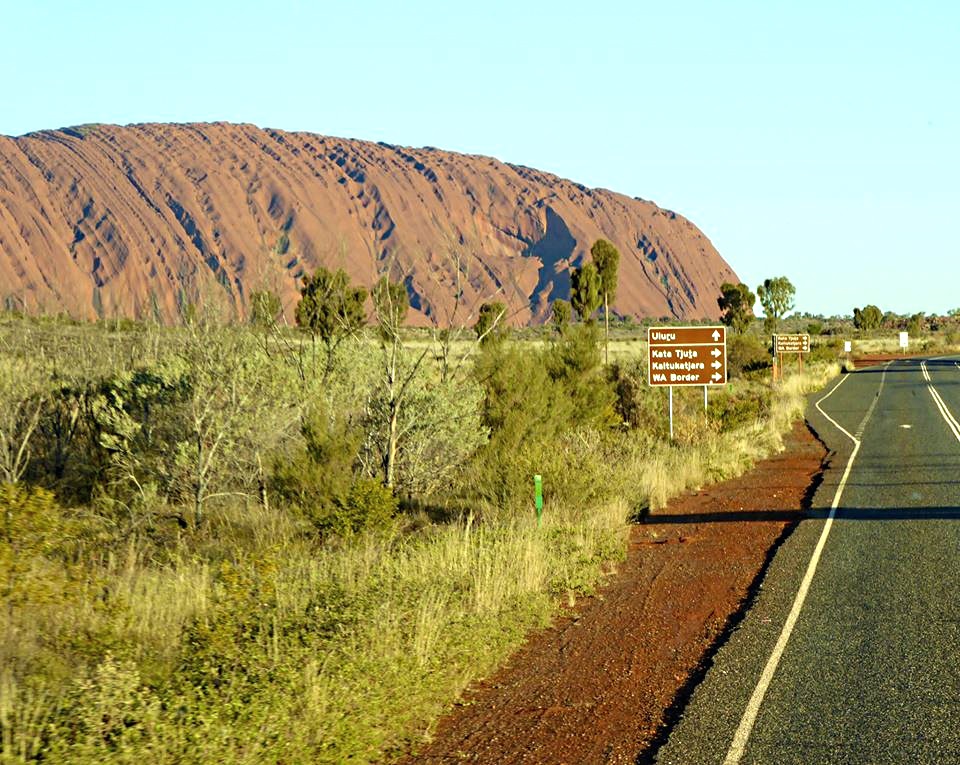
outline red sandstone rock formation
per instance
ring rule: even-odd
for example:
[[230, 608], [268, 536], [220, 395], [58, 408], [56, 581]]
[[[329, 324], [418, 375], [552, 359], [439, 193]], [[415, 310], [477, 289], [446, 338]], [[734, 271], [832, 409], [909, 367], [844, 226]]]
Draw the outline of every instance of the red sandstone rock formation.
[[77, 317], [136, 316], [176, 321], [182, 305], [216, 294], [244, 316], [250, 291], [267, 288], [280, 294], [290, 317], [298, 296], [299, 277], [321, 265], [345, 268], [354, 280], [369, 286], [386, 269], [405, 281], [412, 302], [411, 323], [449, 323], [458, 282], [464, 290], [460, 322], [483, 300], [499, 299], [509, 306], [513, 324], [543, 322], [554, 299], [569, 297], [569, 270], [588, 258], [591, 243], [603, 236], [621, 250], [620, 285], [614, 311], [635, 316], [671, 316], [684, 319], [717, 318], [720, 283], [737, 278], [705, 236], [688, 220], [653, 203], [578, 184], [550, 174], [484, 157], [227, 124], [88, 126], [0, 138], [0, 304], [50, 313], [65, 311]]

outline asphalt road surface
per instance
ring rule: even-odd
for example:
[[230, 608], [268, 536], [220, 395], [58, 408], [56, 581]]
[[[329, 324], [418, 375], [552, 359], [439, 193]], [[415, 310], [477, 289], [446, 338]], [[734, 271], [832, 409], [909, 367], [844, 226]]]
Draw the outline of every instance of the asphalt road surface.
[[773, 765], [832, 763], [960, 763], [960, 422], [960, 359], [956, 358], [905, 359], [846, 375], [811, 398], [807, 419], [834, 453], [809, 515], [776, 554], [759, 593], [745, 619], [724, 646], [656, 758], [656, 763], [766, 763]]

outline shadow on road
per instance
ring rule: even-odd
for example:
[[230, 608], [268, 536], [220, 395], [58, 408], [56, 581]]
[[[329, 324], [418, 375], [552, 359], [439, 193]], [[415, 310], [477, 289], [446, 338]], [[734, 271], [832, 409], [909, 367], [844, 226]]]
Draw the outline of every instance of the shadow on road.
[[[770, 522], [794, 522], [806, 519], [825, 519], [829, 514], [828, 508], [803, 511], [771, 510], [715, 512], [684, 514], [652, 514], [645, 517], [639, 525], [665, 525], [711, 523]], [[839, 507], [836, 513], [836, 520], [902, 521], [933, 520], [960, 520], [960, 507], [875, 508], [849, 508]]]

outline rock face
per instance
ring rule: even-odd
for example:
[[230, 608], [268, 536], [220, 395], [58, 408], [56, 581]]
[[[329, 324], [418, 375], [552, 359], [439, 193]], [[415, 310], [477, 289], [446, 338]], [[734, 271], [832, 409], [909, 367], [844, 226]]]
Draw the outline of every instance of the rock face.
[[369, 286], [384, 272], [405, 282], [411, 301], [412, 324], [471, 323], [481, 301], [505, 301], [514, 325], [545, 321], [553, 299], [569, 297], [569, 271], [589, 258], [590, 244], [603, 236], [621, 250], [619, 289], [613, 308], [619, 315], [717, 318], [719, 286], [737, 277], [707, 239], [691, 222], [650, 202], [583, 186], [550, 174], [486, 157], [218, 123], [178, 125], [86, 126], [0, 139], [0, 299], [5, 307], [89, 317], [135, 316], [175, 322], [185, 304], [216, 297], [244, 316], [250, 291], [268, 288], [281, 295], [289, 318], [297, 301], [300, 277], [320, 266], [343, 267], [355, 281]]

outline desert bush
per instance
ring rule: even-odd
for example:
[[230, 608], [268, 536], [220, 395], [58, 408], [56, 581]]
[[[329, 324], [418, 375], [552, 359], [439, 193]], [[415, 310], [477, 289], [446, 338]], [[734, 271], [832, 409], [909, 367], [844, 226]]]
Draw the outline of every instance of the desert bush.
[[718, 423], [720, 431], [728, 432], [747, 427], [761, 421], [767, 415], [771, 402], [771, 393], [768, 387], [755, 384], [747, 388], [742, 388], [733, 393], [721, 393], [710, 398], [708, 412], [710, 419]]
[[565, 424], [571, 422], [574, 416], [574, 404], [561, 385], [551, 378], [539, 354], [523, 353], [513, 348], [489, 347], [478, 357], [475, 373], [486, 391], [483, 406], [484, 423], [491, 431], [491, 438], [478, 452], [472, 464], [468, 484], [486, 501], [499, 508], [515, 505], [529, 495], [528, 483], [540, 456], [557, 440]]
[[729, 378], [743, 377], [769, 368], [771, 364], [770, 354], [763, 344], [756, 336], [749, 334], [741, 334], [728, 337], [727, 344], [727, 366]]
[[814, 344], [811, 348], [811, 352], [805, 356], [805, 362], [831, 364], [836, 363], [843, 351], [843, 340], [839, 337], [830, 337], [826, 342]]
[[566, 481], [579, 479], [577, 490], [583, 497], [592, 494], [592, 482], [577, 462], [563, 461], [567, 444], [583, 439], [587, 433], [608, 429], [617, 422], [614, 390], [600, 363], [599, 332], [594, 325], [570, 327], [554, 344], [539, 352], [522, 352], [515, 348], [486, 348], [477, 361], [475, 372], [485, 391], [483, 407], [484, 424], [491, 429], [490, 440], [479, 450], [471, 468], [469, 486], [494, 509], [515, 511], [529, 502], [531, 475], [562, 475]]
[[[397, 410], [395, 484], [397, 491], [413, 496], [430, 497], [451, 482], [477, 448], [487, 440], [487, 431], [481, 420], [482, 388], [472, 380], [442, 382], [429, 374], [429, 370], [421, 368], [413, 374], [401, 408]], [[390, 399], [387, 389], [378, 386], [367, 401], [366, 408], [361, 424], [366, 436], [359, 456], [365, 473], [369, 476], [383, 475], [389, 441]]]
[[44, 401], [50, 387], [49, 374], [42, 363], [27, 356], [5, 356], [0, 356], [0, 481], [15, 483], [21, 479], [26, 471], [31, 457], [31, 442], [37, 430]]
[[392, 491], [376, 480], [358, 475], [358, 451], [363, 439], [363, 433], [348, 421], [330, 417], [320, 410], [302, 428], [305, 445], [290, 458], [279, 458], [275, 464], [271, 486], [279, 499], [308, 520], [323, 534], [350, 536], [364, 530], [386, 527], [397, 513], [398, 503]]
[[29, 487], [22, 485], [3, 482], [0, 485], [0, 512], [4, 543], [14, 554], [26, 552], [44, 552], [53, 547], [57, 538], [59, 512], [54, 494], [44, 489]]
[[607, 427], [617, 422], [614, 406], [614, 394], [601, 362], [600, 331], [595, 324], [590, 323], [570, 328], [543, 353], [543, 362], [552, 380], [558, 383], [573, 405], [567, 422], [560, 421], [561, 427], [568, 425], [594, 427]]
[[55, 721], [49, 748], [44, 753], [44, 759], [53, 762], [100, 762], [105, 761], [133, 763], [140, 761], [145, 750], [149, 752], [161, 712], [160, 700], [142, 683], [135, 661], [117, 660], [108, 652], [101, 662], [74, 682], [65, 696], [61, 713]]
[[333, 505], [333, 511], [321, 526], [321, 530], [329, 530], [341, 536], [351, 536], [363, 531], [386, 528], [397, 513], [398, 509], [398, 502], [392, 490], [382, 484], [379, 480], [360, 477], [353, 481], [346, 494], [335, 499]]
[[665, 435], [667, 426], [663, 414], [663, 397], [660, 391], [654, 389], [647, 382], [646, 365], [640, 360], [621, 364], [617, 363], [610, 366], [609, 375], [616, 397], [614, 406], [617, 414], [627, 428], [653, 435]]
[[350, 421], [344, 418], [331, 418], [322, 407], [312, 412], [301, 426], [303, 444], [289, 457], [278, 457], [274, 466], [271, 486], [281, 501], [293, 506], [312, 519], [326, 515], [326, 506], [336, 497], [345, 493], [351, 484], [363, 435]]

